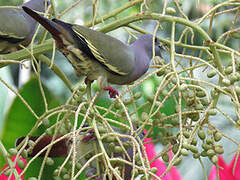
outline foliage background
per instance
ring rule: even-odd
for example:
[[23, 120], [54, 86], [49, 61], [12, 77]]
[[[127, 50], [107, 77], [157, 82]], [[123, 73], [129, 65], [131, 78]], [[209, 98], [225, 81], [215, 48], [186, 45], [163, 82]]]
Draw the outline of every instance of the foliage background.
[[[216, 41], [223, 35], [223, 41], [218, 42], [231, 49], [217, 47], [221, 63], [221, 67], [217, 65], [211, 55], [213, 49], [206, 51], [200, 47], [209, 48], [212, 44], [204, 41], [203, 34], [198, 33], [194, 30], [186, 30], [186, 26], [178, 24], [176, 26], [174, 36], [176, 42], [182, 35], [182, 44], [187, 44], [189, 48], [184, 49], [183, 45], [176, 45], [175, 52], [191, 56], [190, 60], [186, 57], [176, 57], [170, 62], [170, 52], [166, 52], [162, 55], [166, 63], [162, 64], [163, 68], [156, 63], [147, 73], [155, 72], [154, 76], [149, 77], [130, 92], [141, 92], [142, 96], [140, 99], [131, 101], [130, 105], [126, 105], [130, 112], [134, 111], [134, 103], [138, 107], [145, 103], [150, 103], [146, 107], [139, 110], [133, 119], [137, 118], [142, 119], [142, 114], [146, 112], [150, 116], [149, 112], [153, 103], [153, 98], [159, 96], [155, 93], [162, 86], [166, 91], [161, 91], [158, 99], [159, 103], [155, 105], [154, 110], [158, 107], [166, 96], [169, 97], [159, 111], [167, 116], [175, 114], [179, 115], [179, 106], [181, 107], [182, 112], [187, 111], [194, 111], [188, 108], [189, 93], [184, 99], [184, 93], [178, 90], [182, 88], [194, 96], [195, 102], [199, 102], [195, 88], [190, 87], [186, 89], [185, 85], [194, 85], [199, 86], [205, 89], [211, 100], [216, 100], [216, 96], [211, 95], [214, 93], [219, 93], [219, 91], [212, 92], [215, 84], [221, 92], [217, 101], [217, 108], [213, 107], [217, 114], [208, 118], [208, 123], [202, 125], [204, 130], [217, 128], [225, 137], [220, 141], [224, 148], [224, 157], [229, 162], [234, 154], [228, 154], [237, 149], [239, 145], [239, 126], [238, 122], [239, 114], [238, 110], [239, 105], [237, 88], [239, 84], [238, 80], [230, 85], [225, 85], [221, 80], [221, 74], [226, 79], [230, 79], [232, 74], [226, 74], [225, 70], [230, 66], [237, 69], [232, 71], [238, 73], [239, 53], [240, 44], [239, 41], [239, 1], [209, 0], [201, 0], [197, 1], [193, 0], [172, 1], [150, 0], [145, 1], [149, 6], [151, 12], [147, 12], [145, 7], [143, 8], [146, 14], [152, 12], [161, 14], [165, 11], [164, 2], [167, 3], [167, 7], [171, 7], [176, 10], [176, 14], [169, 14], [171, 11], [165, 12], [170, 16], [181, 17], [187, 21], [195, 22], [209, 13], [209, 16], [205, 19], [199, 25], [195, 24], [205, 31], [210, 37], [212, 41]], [[66, 103], [67, 99], [71, 96], [71, 91], [67, 88], [65, 83], [47, 66], [43, 63], [40, 64], [40, 76], [36, 73], [32, 72], [27, 82], [19, 88], [19, 93], [39, 117], [46, 111], [44, 100], [40, 95], [39, 79], [45, 90], [45, 95], [48, 102], [48, 109], [50, 109]], [[10, 89], [2, 82], [0, 85], [0, 116], [1, 138], [6, 149], [13, 147], [16, 138], [26, 135], [34, 126], [36, 119], [22, 103], [22, 100], [13, 95]], [[93, 9], [96, 8], [96, 17], [98, 18], [113, 11], [113, 10], [123, 6], [131, 2], [126, 0], [120, 1], [115, 0], [93, 1], [81, 0], [83, 1], [61, 0], [55, 0], [54, 4], [58, 15], [66, 9], [76, 3], [80, 3], [61, 17], [62, 20], [72, 23], [85, 24], [92, 21], [93, 17]], [[167, 133], [171, 133], [176, 139], [177, 134], [184, 131], [179, 131], [179, 124], [174, 122], [180, 119], [168, 117], [166, 122], [158, 121], [158, 128], [154, 128], [151, 136], [155, 141], [159, 152], [170, 143], [163, 140]], [[193, 158], [191, 153], [188, 157], [184, 157], [181, 163], [178, 167], [183, 179], [190, 179], [197, 174], [198, 179], [204, 179], [203, 171], [199, 162]], [[75, 88], [83, 84], [83, 79], [77, 79], [73, 71], [71, 66], [62, 54], [57, 51], [55, 57], [54, 63], [62, 70]], [[19, 65], [12, 64], [8, 66], [0, 69], [0, 77], [13, 89], [18, 91], [19, 81]], [[157, 31], [157, 35], [161, 38], [162, 42], [171, 49], [171, 33], [173, 29], [172, 24], [173, 20], [169, 20], [160, 23], [162, 28]], [[120, 28], [107, 33], [127, 43], [130, 28]], [[135, 21], [136, 26], [153, 33], [156, 26], [157, 22], [152, 20]], [[142, 2], [120, 13], [116, 17], [120, 19], [140, 12]], [[115, 101], [110, 99], [106, 93], [102, 93], [95, 104], [107, 108]], [[35, 129], [33, 135], [40, 135], [57, 120], [55, 115], [49, 119], [50, 123], [46, 126], [41, 125]], [[183, 125], [194, 137], [196, 132], [192, 131], [197, 124], [188, 118], [183, 121]], [[115, 18], [110, 18], [101, 23], [94, 26], [95, 30], [115, 21]], [[208, 172], [213, 163], [207, 158], [202, 158], [204, 166]], [[212, 65], [219, 71], [215, 77], [211, 78], [207, 78], [207, 73], [211, 72], [213, 68], [209, 66]], [[21, 1], [0, 1], [0, 5], [14, 5], [21, 4]], [[208, 107], [213, 108], [208, 105], [199, 114], [199, 118], [207, 116]], [[158, 117], [154, 117], [148, 121], [148, 129], [150, 129], [153, 122]], [[122, 100], [132, 98], [131, 93], [126, 93]], [[177, 87], [172, 94], [167, 94], [176, 83]], [[157, 71], [162, 72], [164, 68], [168, 70], [163, 72], [161, 77], [156, 75]], [[92, 89], [93, 95], [97, 90], [96, 84], [93, 84]], [[176, 106], [178, 101], [178, 97], [182, 97], [182, 104]], [[41, 38], [42, 28], [40, 28], [40, 32], [37, 37], [36, 42]], [[44, 53], [51, 59], [52, 53], [49, 51]], [[2, 158], [0, 161], [0, 168], [6, 163]], [[202, 58], [205, 63], [199, 60], [195, 61], [194, 57]], [[170, 72], [179, 72], [184, 70], [176, 76]], [[111, 114], [107, 117], [119, 120]], [[37, 167], [41, 160], [38, 159], [35, 162]], [[46, 168], [50, 173], [55, 166], [50, 168]], [[172, 68], [173, 62], [174, 61], [176, 65], [176, 69]], [[201, 150], [201, 142], [196, 146]], [[182, 77], [181, 84], [177, 81]], [[163, 83], [167, 83], [167, 88], [164, 87]], [[197, 80], [198, 84], [194, 83], [193, 79]], [[52, 38], [48, 34], [46, 38]], [[30, 174], [36, 174], [33, 170]], [[236, 64], [232, 63], [234, 58]], [[190, 67], [190, 71], [185, 69]], [[124, 85], [123, 89], [128, 89]], [[120, 89], [120, 86], [114, 86]], [[223, 92], [231, 92], [228, 94]], [[235, 99], [234, 103], [231, 99]]]

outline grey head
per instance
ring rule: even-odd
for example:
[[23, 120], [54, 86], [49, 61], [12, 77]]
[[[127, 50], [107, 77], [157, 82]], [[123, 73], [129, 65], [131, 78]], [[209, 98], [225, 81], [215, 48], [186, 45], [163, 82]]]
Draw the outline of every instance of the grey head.
[[159, 39], [156, 36], [155, 38], [152, 36], [154, 35], [148, 34], [143, 34], [145, 35], [141, 35], [133, 44], [130, 45], [133, 46], [141, 46], [143, 49], [146, 54], [147, 52], [147, 54], [149, 58], [150, 61], [153, 55], [153, 46], [152, 48], [153, 42], [153, 37], [154, 39], [154, 43], [155, 47], [154, 46], [155, 52], [155, 56], [161, 56], [160, 50], [161, 52], [161, 47]]
[[[27, 2], [20, 6], [20, 7], [25, 6], [32, 9], [40, 12], [44, 12], [45, 11], [45, 7], [48, 7], [50, 5], [50, 1], [48, 0], [31, 0]], [[30, 32], [29, 36], [28, 34], [28, 39], [32, 39], [31, 38], [35, 32], [35, 30], [37, 22], [31, 17], [23, 11], [23, 15], [26, 19], [29, 24]]]
[[[124, 82], [121, 84], [126, 84], [134, 81], [141, 77], [149, 68], [149, 65], [153, 55], [153, 36], [149, 34], [147, 34], [140, 36], [135, 42], [130, 45], [130, 47], [134, 53], [135, 68], [133, 70], [128, 76], [124, 77], [125, 78], [124, 81], [122, 76], [121, 78], [121, 82]], [[155, 52], [155, 56], [161, 56], [160, 49], [161, 49], [160, 42], [157, 37], [154, 39], [155, 49], [154, 47]]]
[[34, 10], [42, 12], [46, 9], [44, 8], [47, 7], [50, 5], [50, 1], [48, 0], [31, 0], [27, 2], [20, 6], [21, 8], [21, 6], [25, 6]]

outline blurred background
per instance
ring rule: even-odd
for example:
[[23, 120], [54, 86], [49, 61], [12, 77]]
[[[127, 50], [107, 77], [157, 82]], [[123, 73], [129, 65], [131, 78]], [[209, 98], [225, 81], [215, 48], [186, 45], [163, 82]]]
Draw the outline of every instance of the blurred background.
[[[20, 129], [24, 128], [26, 134], [32, 124], [24, 120], [26, 114], [22, 114], [23, 112], [14, 94], [2, 83], [0, 83], [0, 132], [1, 138], [5, 138], [6, 142], [6, 149], [14, 146], [14, 138], [25, 135]], [[8, 66], [0, 69], [0, 77], [10, 85], [12, 89], [23, 91], [26, 93], [24, 97], [33, 101], [31, 105], [33, 107], [39, 105], [42, 100], [37, 97], [39, 92], [36, 79], [34, 79], [32, 69], [25, 69], [16, 64], [12, 64]], [[61, 20], [71, 23], [82, 25], [87, 24], [93, 19], [93, 1], [85, 0], [80, 1], [72, 0], [53, 0], [58, 15], [78, 1], [80, 3], [74, 7], [68, 12], [61, 17]], [[54, 106], [57, 104], [64, 104], [71, 94], [70, 90], [66, 86], [56, 74], [43, 63], [41, 65], [41, 81], [47, 91], [46, 95], [52, 100]], [[181, 5], [183, 12], [191, 22], [202, 17], [212, 8], [218, 4], [224, 2], [224, 0], [183, 0], [178, 1]], [[204, 179], [202, 168], [199, 162], [191, 156], [184, 158], [180, 165], [177, 167], [184, 180], [188, 180], [193, 179], [200, 180]], [[226, 13], [214, 17], [210, 36], [215, 41], [225, 32], [229, 30], [236, 15], [235, 12]], [[140, 91], [143, 96], [138, 102], [140, 105], [148, 101], [155, 93], [162, 79], [157, 76], [153, 76], [145, 81], [139, 86], [134, 89], [134, 93]], [[240, 136], [239, 129], [235, 127], [221, 114], [217, 112], [217, 115], [210, 118], [212, 124], [229, 136], [239, 141]], [[85, 79], [77, 78], [71, 65], [59, 51], [56, 51], [55, 59], [54, 63], [57, 64], [66, 75], [75, 88]], [[115, 9], [123, 6], [130, 2], [127, 0], [105, 0], [103, 1], [98, 1], [97, 14], [97, 18], [109, 13]], [[229, 96], [221, 96], [218, 105], [225, 112], [235, 121], [237, 120], [236, 112]], [[229, 163], [233, 156], [232, 152], [237, 148], [237, 145], [225, 138], [221, 142], [224, 148], [223, 158]], [[204, 67], [194, 71], [194, 78], [213, 83], [217, 83], [219, 77], [215, 77], [210, 79], [206, 77], [206, 73], [210, 71]], [[128, 33], [125, 28], [121, 28], [107, 33], [127, 44], [128, 39]], [[162, 28], [156, 34], [163, 39], [169, 40], [171, 33], [171, 23], [167, 22], [161, 23]], [[149, 32], [153, 32], [157, 22], [152, 20], [144, 21], [133, 23]], [[149, 0], [152, 12], [158, 13], [162, 13], [164, 4], [164, 0]], [[140, 3], [119, 14], [116, 19], [139, 13], [141, 8]], [[101, 96], [97, 103], [106, 108], [114, 101], [110, 99], [105, 91]], [[167, 105], [161, 108], [161, 112], [169, 115], [175, 113], [175, 103], [170, 100]], [[229, 47], [239, 51], [240, 47], [239, 39], [233, 37], [225, 44]], [[0, 6], [19, 5], [24, 1], [14, 0], [0, 0]], [[156, 148], [159, 153], [163, 148], [163, 142], [158, 139], [158, 134], [157, 129], [152, 137], [156, 139]], [[175, 37], [179, 38], [184, 30], [185, 26], [177, 24]], [[169, 0], [167, 6], [175, 9], [177, 13], [173, 16], [182, 16], [178, 10], [174, 1]], [[203, 37], [194, 35], [193, 45], [202, 45]], [[210, 22], [210, 17], [199, 25], [206, 31], [208, 31]], [[208, 173], [212, 165], [208, 158], [203, 158], [203, 163]], [[113, 17], [95, 26], [92, 29], [97, 29], [115, 20]], [[170, 63], [170, 56], [168, 51], [163, 53], [164, 64]], [[226, 66], [231, 60], [231, 56], [222, 55], [223, 63]], [[235, 8], [230, 6], [223, 6], [217, 9], [217, 12]], [[188, 49], [186, 54], [198, 56], [199, 50], [192, 51]], [[6, 131], [12, 135], [9, 141], [6, 141]], [[182, 54], [183, 48], [178, 46], [175, 51]], [[178, 128], [172, 128], [169, 132], [177, 134]], [[190, 65], [183, 61], [180, 63], [187, 68]], [[93, 86], [93, 94], [97, 89], [96, 82]], [[240, 24], [239, 18], [236, 19], [235, 26]], [[151, 68], [148, 73], [153, 72], [156, 68]], [[190, 35], [186, 42], [190, 43], [191, 40]], [[210, 93], [211, 89], [205, 86], [206, 90]], [[0, 160], [0, 168], [5, 163]], [[51, 58], [51, 53], [47, 53], [47, 57]], [[114, 86], [120, 90], [122, 86]], [[45, 130], [40, 128], [39, 133]], [[48, 38], [52, 38], [48, 33]], [[40, 115], [42, 110], [38, 110]], [[39, 31], [42, 32], [43, 28]]]

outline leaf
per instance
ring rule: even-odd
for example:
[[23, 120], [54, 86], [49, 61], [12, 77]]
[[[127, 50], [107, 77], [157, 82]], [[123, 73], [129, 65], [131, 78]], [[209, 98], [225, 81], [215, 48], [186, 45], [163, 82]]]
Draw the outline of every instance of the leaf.
[[[3, 132], [1, 138], [4, 145], [7, 150], [12, 147], [14, 147], [15, 140], [20, 137], [26, 136], [36, 123], [36, 118], [18, 96], [16, 96], [11, 105], [7, 113], [4, 123]], [[22, 88], [19, 93], [32, 109], [37, 115], [37, 116], [41, 116], [46, 110], [45, 109], [44, 101], [41, 93], [39, 85], [38, 80], [34, 75]], [[60, 102], [56, 96], [51, 92], [43, 85], [44, 92], [47, 100], [48, 109], [58, 106]], [[33, 135], [39, 135], [43, 133], [47, 128], [41, 125], [34, 133]], [[29, 169], [31, 169], [31, 176], [34, 172], [35, 176], [39, 169], [41, 164], [37, 163], [36, 168], [31, 166]], [[49, 118], [51, 124], [54, 124], [56, 120], [56, 117]], [[2, 156], [0, 156], [0, 167], [2, 167], [4, 163]], [[29, 173], [29, 171], [26, 172]]]

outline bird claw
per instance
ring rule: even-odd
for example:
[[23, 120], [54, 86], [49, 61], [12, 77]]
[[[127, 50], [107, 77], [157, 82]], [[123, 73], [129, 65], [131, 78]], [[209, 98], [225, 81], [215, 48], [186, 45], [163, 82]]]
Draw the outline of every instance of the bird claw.
[[[116, 88], [114, 88], [110, 86], [109, 86], [103, 90], [108, 91], [109, 91], [110, 98], [117, 98], [115, 97], [120, 95], [119, 94]], [[86, 77], [84, 83], [85, 81], [85, 85], [86, 84], [90, 82], [91, 83], [94, 81], [89, 80], [88, 77]]]
[[87, 176], [89, 180], [89, 178], [96, 180], [102, 180], [102, 178], [97, 176], [90, 176], [87, 174], [86, 173], [86, 178]]
[[87, 86], [88, 81], [89, 82], [92, 83], [93, 81], [88, 79], [88, 77], [86, 77], [84, 81]]
[[116, 98], [116, 95], [119, 96], [119, 94], [116, 88], [110, 87], [112, 86], [109, 86], [103, 90], [108, 91], [109, 91], [110, 98]]

